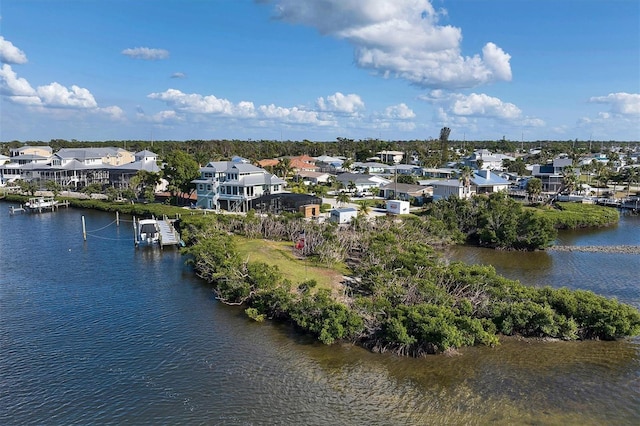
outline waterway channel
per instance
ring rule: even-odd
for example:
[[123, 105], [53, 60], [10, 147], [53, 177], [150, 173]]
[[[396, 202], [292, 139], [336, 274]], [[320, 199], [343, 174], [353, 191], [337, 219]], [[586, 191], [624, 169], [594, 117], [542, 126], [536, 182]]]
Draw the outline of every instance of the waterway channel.
[[[196, 278], [177, 251], [134, 247], [131, 223], [125, 217], [116, 228], [113, 215], [69, 208], [52, 213], [9, 216], [7, 203], [0, 203], [0, 425], [140, 424], [281, 425], [568, 424], [640, 424], [640, 339], [611, 342], [536, 342], [509, 340], [495, 348], [467, 348], [456, 356], [431, 356], [420, 360], [375, 354], [351, 345], [324, 346], [282, 324], [256, 323], [246, 318], [241, 309], [219, 304], [206, 284]], [[457, 247], [450, 259], [493, 264], [501, 273], [529, 284], [584, 288], [640, 306], [640, 261], [637, 255], [567, 252], [509, 253]], [[640, 244], [640, 219], [626, 216], [617, 227], [595, 232], [564, 233], [559, 237], [564, 244]], [[81, 215], [85, 215], [89, 238], [82, 241]]]

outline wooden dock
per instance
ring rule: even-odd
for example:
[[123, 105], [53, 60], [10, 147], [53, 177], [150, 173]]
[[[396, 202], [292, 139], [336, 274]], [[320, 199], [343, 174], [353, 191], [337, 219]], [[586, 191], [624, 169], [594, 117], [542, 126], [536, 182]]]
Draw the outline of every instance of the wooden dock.
[[57, 210], [61, 207], [69, 207], [70, 204], [68, 200], [62, 201], [57, 201], [52, 197], [33, 197], [26, 203], [17, 207], [12, 205], [9, 209], [12, 215], [20, 213], [41, 213], [49, 211], [53, 212]]
[[167, 246], [180, 245], [180, 237], [173, 224], [172, 220], [165, 218], [157, 222], [160, 235], [159, 243], [161, 247]]
[[601, 198], [597, 199], [597, 204], [605, 206], [613, 207], [625, 210], [630, 210], [634, 212], [640, 212], [640, 198], [634, 197], [629, 198], [621, 199], [609, 199]]

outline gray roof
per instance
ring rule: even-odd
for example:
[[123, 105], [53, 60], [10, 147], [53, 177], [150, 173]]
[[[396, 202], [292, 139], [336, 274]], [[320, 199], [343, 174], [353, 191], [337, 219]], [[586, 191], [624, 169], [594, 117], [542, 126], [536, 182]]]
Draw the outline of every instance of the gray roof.
[[408, 184], [402, 183], [395, 183], [391, 183], [386, 185], [380, 188], [386, 190], [393, 190], [400, 193], [416, 193], [426, 191], [427, 187], [419, 185]]
[[251, 164], [243, 163], [237, 163], [230, 162], [229, 167], [227, 171], [232, 171], [230, 170], [234, 168], [236, 169], [241, 173], [243, 173], [264, 172], [265, 170], [259, 167], [255, 166]]
[[153, 159], [148, 161], [137, 161], [130, 163], [118, 166], [113, 166], [113, 169], [125, 171], [139, 171], [144, 170], [148, 172], [159, 173], [161, 169]]
[[157, 157], [157, 154], [151, 151], [147, 150], [143, 150], [136, 153], [135, 154], [136, 157], [147, 157], [152, 156]]
[[45, 160], [49, 158], [50, 157], [46, 157], [32, 154], [23, 154], [25, 155], [21, 155], [10, 157], [11, 161], [16, 162], [20, 160]]
[[110, 156], [117, 156], [119, 148], [107, 147], [102, 148], [63, 148], [54, 154], [61, 158], [67, 159], [71, 158], [80, 160], [81, 161], [88, 159], [95, 158], [100, 158]]
[[[348, 184], [350, 182], [354, 182], [355, 184], [362, 183], [376, 183], [377, 185], [379, 179], [384, 179], [379, 176], [375, 175], [371, 175], [358, 173], [344, 173], [336, 175], [336, 180], [344, 184]], [[376, 180], [372, 180], [375, 176]]]

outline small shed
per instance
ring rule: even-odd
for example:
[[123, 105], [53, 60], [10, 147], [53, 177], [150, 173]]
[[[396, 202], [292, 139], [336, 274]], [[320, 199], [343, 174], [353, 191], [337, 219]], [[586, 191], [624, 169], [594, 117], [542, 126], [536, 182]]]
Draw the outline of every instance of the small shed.
[[318, 204], [307, 204], [299, 207], [299, 212], [302, 213], [304, 218], [311, 218], [316, 217], [319, 215], [320, 211], [320, 205]]
[[387, 200], [386, 205], [387, 214], [388, 213], [399, 215], [400, 214], [409, 214], [410, 210], [410, 204], [408, 201], [398, 200]]
[[349, 223], [353, 217], [357, 217], [358, 211], [354, 208], [340, 208], [331, 210], [330, 215], [330, 221], [340, 224]]

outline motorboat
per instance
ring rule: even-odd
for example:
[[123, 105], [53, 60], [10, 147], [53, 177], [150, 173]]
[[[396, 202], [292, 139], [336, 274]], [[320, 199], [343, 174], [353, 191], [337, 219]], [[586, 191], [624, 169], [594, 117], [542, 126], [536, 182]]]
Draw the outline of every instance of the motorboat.
[[138, 236], [137, 243], [142, 244], [152, 245], [158, 243], [160, 239], [160, 233], [157, 219], [143, 219], [138, 221], [137, 232]]

